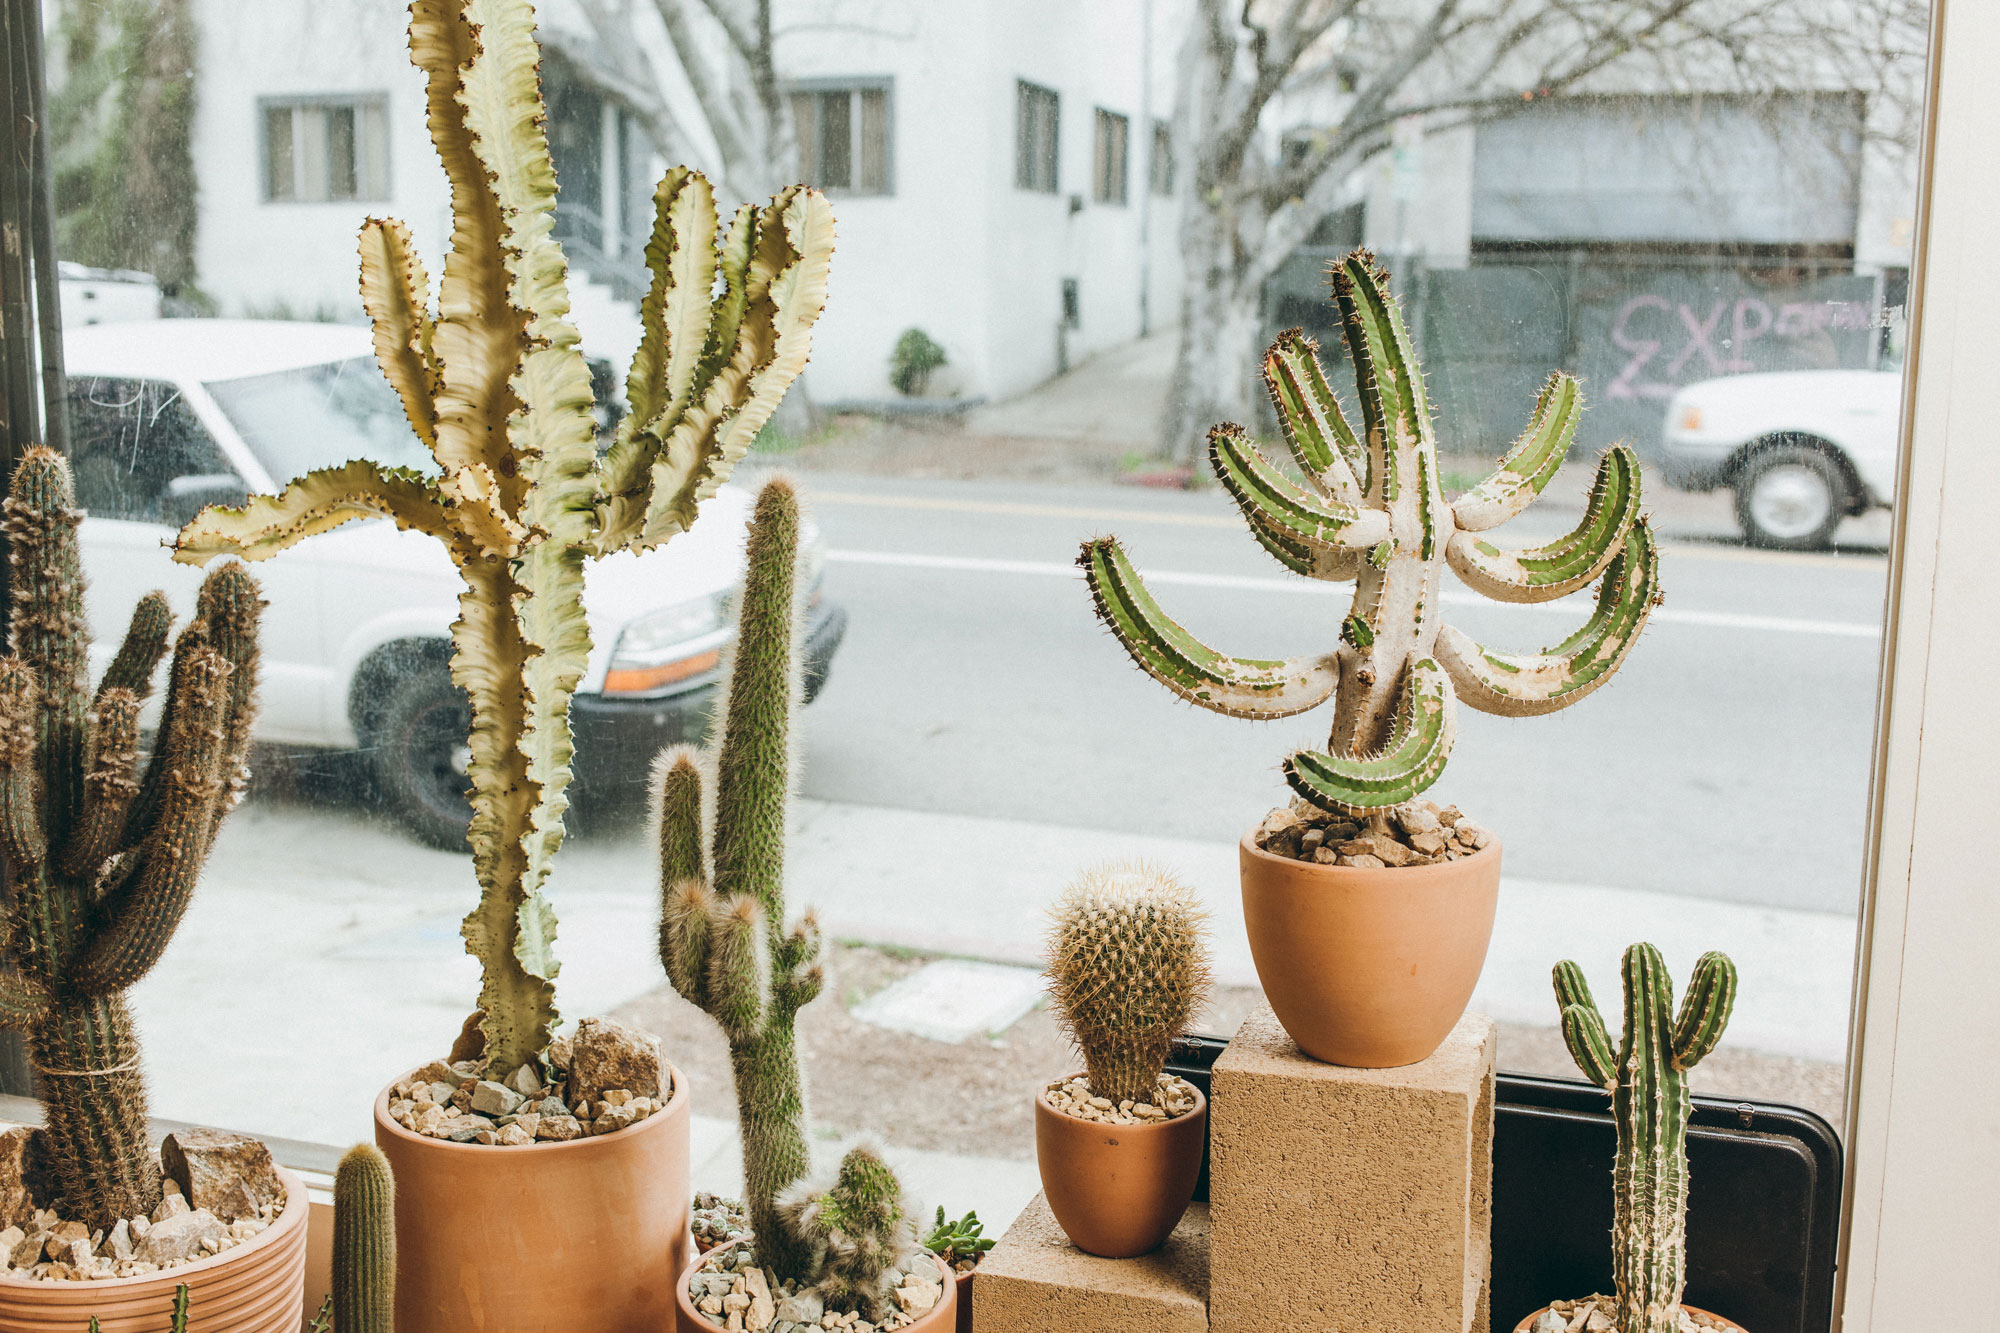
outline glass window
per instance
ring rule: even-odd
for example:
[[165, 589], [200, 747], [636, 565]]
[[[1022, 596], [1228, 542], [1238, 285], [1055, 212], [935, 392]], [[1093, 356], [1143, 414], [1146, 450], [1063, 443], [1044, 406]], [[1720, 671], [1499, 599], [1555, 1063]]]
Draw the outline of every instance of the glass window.
[[804, 180], [826, 190], [875, 195], [890, 193], [889, 91], [884, 85], [795, 91], [789, 97], [799, 143], [800, 174]]
[[69, 379], [67, 398], [72, 459], [79, 506], [93, 516], [179, 525], [204, 505], [247, 494], [239, 477], [173, 383], [147, 380], [79, 376]]
[[379, 201], [388, 198], [388, 137], [385, 99], [332, 99], [266, 104], [263, 111], [265, 200], [277, 202]]
[[1172, 197], [1174, 183], [1174, 157], [1171, 125], [1167, 121], [1154, 120], [1149, 165], [1149, 187], [1156, 196]]
[[1095, 202], [1122, 205], [1126, 202], [1126, 190], [1129, 120], [1126, 116], [1099, 108], [1096, 113], [1093, 195]]
[[251, 376], [206, 382], [205, 388], [271, 476], [288, 478], [355, 458], [367, 458], [391, 466], [435, 473], [437, 464], [410, 427], [401, 402], [370, 358], [350, 359]]
[[1058, 185], [1059, 98], [1056, 91], [1020, 80], [1017, 85], [1016, 180], [1017, 188], [1046, 193], [1056, 193]]

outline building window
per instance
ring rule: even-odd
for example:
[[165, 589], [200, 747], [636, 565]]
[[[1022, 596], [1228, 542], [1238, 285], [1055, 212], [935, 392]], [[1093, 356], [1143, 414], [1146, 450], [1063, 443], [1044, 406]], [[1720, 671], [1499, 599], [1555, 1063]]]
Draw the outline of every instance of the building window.
[[265, 200], [276, 202], [379, 201], [388, 199], [388, 139], [385, 97], [315, 98], [262, 103]]
[[1174, 161], [1171, 128], [1168, 122], [1156, 119], [1153, 123], [1149, 177], [1149, 186], [1153, 194], [1160, 196], [1169, 196], [1173, 193], [1174, 175]]
[[881, 82], [864, 85], [820, 86], [797, 88], [790, 94], [800, 154], [800, 173], [808, 183], [819, 188], [882, 196], [890, 193], [889, 86]]
[[1058, 188], [1059, 95], [1053, 90], [1023, 81], [1017, 81], [1017, 160], [1016, 183], [1018, 188], [1054, 194]]
[[1098, 108], [1096, 114], [1093, 195], [1097, 203], [1124, 205], [1128, 199], [1126, 190], [1129, 132], [1129, 120], [1127, 116]]

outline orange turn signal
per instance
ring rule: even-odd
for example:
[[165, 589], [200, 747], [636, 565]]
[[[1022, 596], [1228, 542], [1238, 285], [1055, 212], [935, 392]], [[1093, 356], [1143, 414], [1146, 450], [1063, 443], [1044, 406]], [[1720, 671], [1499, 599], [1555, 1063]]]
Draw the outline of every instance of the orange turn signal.
[[642, 668], [616, 668], [608, 670], [603, 691], [608, 694], [649, 692], [714, 669], [720, 664], [720, 650], [711, 650], [678, 661]]

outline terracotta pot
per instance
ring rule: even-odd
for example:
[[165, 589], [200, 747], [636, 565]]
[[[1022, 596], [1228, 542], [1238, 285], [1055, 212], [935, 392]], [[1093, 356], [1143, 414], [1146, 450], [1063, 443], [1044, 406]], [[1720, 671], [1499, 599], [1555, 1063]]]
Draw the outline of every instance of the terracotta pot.
[[690, 1251], [690, 1094], [685, 1076], [669, 1066], [674, 1091], [666, 1107], [626, 1129], [608, 1135], [522, 1146], [461, 1144], [414, 1134], [390, 1119], [386, 1088], [375, 1106], [376, 1138], [395, 1174], [398, 1263], [396, 1323], [403, 1331], [448, 1330], [459, 1333], [656, 1333], [674, 1317], [673, 1280]]
[[[1689, 1305], [1682, 1306], [1691, 1313], [1701, 1315], [1720, 1324], [1723, 1329], [1737, 1333], [1749, 1333], [1741, 1326], [1722, 1317]], [[1545, 1306], [1529, 1314], [1516, 1325], [1515, 1333], [1527, 1333], [1534, 1321], [1542, 1315], [1549, 1307]]]
[[168, 1328], [176, 1288], [185, 1283], [190, 1289], [191, 1326], [203, 1333], [297, 1333], [302, 1321], [309, 1208], [308, 1190], [295, 1174], [279, 1169], [286, 1192], [286, 1207], [271, 1227], [242, 1244], [210, 1258], [163, 1272], [114, 1280], [50, 1283], [0, 1276], [0, 1333], [78, 1333], [96, 1315], [104, 1333], [160, 1333]]
[[[943, 1333], [947, 1330], [963, 1328], [957, 1321], [959, 1285], [951, 1279], [955, 1276], [942, 1260], [936, 1260], [944, 1286], [939, 1304], [911, 1324], [905, 1326], [898, 1333]], [[694, 1259], [681, 1274], [675, 1285], [678, 1333], [721, 1333], [724, 1326], [713, 1322], [696, 1310], [687, 1293], [690, 1281], [704, 1257]], [[743, 1243], [737, 1239], [718, 1247], [722, 1252]]]
[[956, 1328], [955, 1333], [972, 1333], [973, 1324], [972, 1303], [972, 1289], [975, 1272], [960, 1272], [955, 1275], [957, 1309]]
[[1240, 844], [1241, 887], [1248, 939], [1259, 979], [1276, 1016], [1303, 1052], [1320, 1060], [1349, 1067], [1386, 1068], [1421, 1062], [1437, 1049], [1465, 1011], [1483, 966], [1496, 912], [1501, 860], [1499, 841], [1472, 856], [1425, 866], [1381, 869], [1321, 865], [1265, 853], [1248, 833]]
[[1050, 1209], [1073, 1243], [1085, 1252], [1108, 1258], [1126, 1258], [1148, 1253], [1165, 1243], [1187, 1209], [1199, 1176], [1207, 1121], [1206, 1099], [1196, 1088], [1197, 1108], [1175, 1119], [1128, 1126], [1086, 1121], [1064, 1114], [1049, 1103], [1045, 1087], [1036, 1096], [1036, 1140], [1040, 1175]]

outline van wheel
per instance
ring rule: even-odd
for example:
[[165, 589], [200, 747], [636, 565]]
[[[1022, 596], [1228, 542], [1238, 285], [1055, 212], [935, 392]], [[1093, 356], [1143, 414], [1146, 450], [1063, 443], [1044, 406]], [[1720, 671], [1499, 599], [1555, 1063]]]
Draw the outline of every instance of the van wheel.
[[469, 777], [471, 710], [468, 698], [443, 669], [428, 663], [395, 674], [373, 715], [364, 742], [381, 797], [394, 817], [422, 842], [447, 850], [464, 851], [470, 822]]
[[1790, 550], [1815, 550], [1827, 548], [1848, 507], [1847, 485], [1836, 462], [1822, 451], [1800, 445], [1774, 445], [1753, 454], [1735, 480], [1735, 511], [1746, 541], [1754, 546]]

